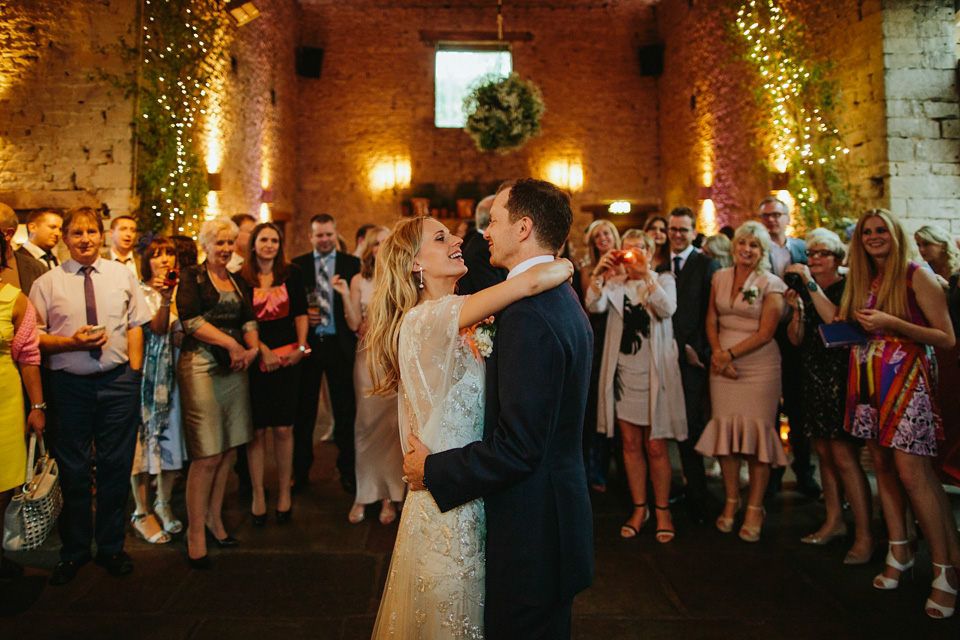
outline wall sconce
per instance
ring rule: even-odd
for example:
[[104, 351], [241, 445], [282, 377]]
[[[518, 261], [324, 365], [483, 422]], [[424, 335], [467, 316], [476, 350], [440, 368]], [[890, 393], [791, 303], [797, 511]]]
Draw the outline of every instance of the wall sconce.
[[411, 183], [411, 166], [409, 158], [399, 157], [395, 157], [375, 163], [370, 172], [370, 186], [376, 192], [381, 192], [393, 190], [394, 193], [409, 187]]
[[274, 192], [272, 188], [263, 188], [261, 198], [261, 202], [267, 204], [272, 204], [274, 201]]
[[700, 186], [698, 192], [698, 200], [703, 201], [712, 200], [713, 194], [713, 186]]
[[608, 212], [612, 214], [629, 214], [631, 211], [631, 203], [626, 201], [615, 201], [609, 205]]
[[571, 193], [573, 193], [581, 190], [583, 186], [583, 175], [582, 160], [579, 158], [565, 158], [567, 159], [557, 160], [550, 163], [547, 168], [548, 180], [559, 187]]
[[225, 7], [229, 15], [234, 21], [238, 27], [248, 23], [260, 16], [260, 12], [254, 3], [250, 1], [234, 0], [227, 3]]
[[222, 175], [219, 173], [208, 173], [207, 177], [209, 185], [209, 190], [212, 191], [218, 192], [222, 190]]

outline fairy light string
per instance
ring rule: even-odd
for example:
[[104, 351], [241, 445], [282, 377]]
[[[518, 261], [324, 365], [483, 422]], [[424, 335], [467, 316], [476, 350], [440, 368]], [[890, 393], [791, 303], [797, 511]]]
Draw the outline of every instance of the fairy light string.
[[849, 151], [835, 122], [839, 105], [836, 85], [829, 80], [827, 64], [816, 61], [807, 42], [803, 23], [785, 12], [775, 0], [751, 0], [740, 5], [733, 26], [734, 37], [744, 46], [742, 58], [757, 75], [753, 93], [757, 104], [766, 115], [763, 142], [769, 153], [766, 163], [769, 169], [778, 173], [789, 172], [788, 189], [795, 202], [795, 223], [808, 229], [821, 226], [839, 227], [845, 224], [847, 214], [852, 207], [845, 161]]

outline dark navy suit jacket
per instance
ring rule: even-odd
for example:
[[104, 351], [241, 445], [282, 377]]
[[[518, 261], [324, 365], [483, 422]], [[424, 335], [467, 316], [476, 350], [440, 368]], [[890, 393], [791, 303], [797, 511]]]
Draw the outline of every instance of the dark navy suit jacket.
[[594, 568], [593, 522], [582, 457], [582, 427], [589, 380], [593, 338], [589, 323], [571, 286], [564, 284], [536, 296], [524, 299], [504, 309], [498, 320], [494, 349], [486, 364], [485, 438], [462, 448], [429, 455], [425, 465], [425, 482], [442, 512], [484, 496], [487, 519], [486, 588], [500, 598], [531, 605], [542, 605], [572, 597], [592, 584]]

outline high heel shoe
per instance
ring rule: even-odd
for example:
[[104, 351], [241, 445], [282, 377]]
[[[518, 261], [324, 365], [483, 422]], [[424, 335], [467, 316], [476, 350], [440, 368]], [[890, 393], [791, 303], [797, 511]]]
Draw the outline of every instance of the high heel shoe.
[[[947, 569], [954, 568], [950, 565], [933, 563], [933, 566], [940, 569], [939, 574], [932, 583], [932, 589], [941, 591], [950, 595], [956, 596], [958, 592], [956, 588], [951, 587], [946, 577], [946, 573]], [[948, 607], [939, 604], [928, 598], [926, 602], [925, 609], [928, 616], [935, 619], [944, 619], [952, 617], [955, 611], [956, 599], [954, 597], [954, 606]]]
[[[898, 570], [901, 574], [905, 571], [913, 568], [915, 560], [913, 556], [905, 563], [900, 563], [893, 555], [892, 547], [896, 545], [910, 545], [909, 541], [904, 540], [900, 541], [888, 541], [888, 551], [885, 562], [891, 568]], [[873, 579], [873, 586], [878, 589], [885, 590], [892, 590], [898, 587], [900, 580], [900, 575], [896, 578], [889, 578], [880, 573]]]
[[212, 563], [208, 554], [198, 558], [193, 558], [188, 556], [188, 561], [189, 565], [192, 569], [199, 570], [208, 570], [212, 568]]
[[735, 504], [734, 515], [728, 517], [721, 514], [717, 519], [715, 525], [718, 530], [723, 533], [728, 533], [732, 532], [735, 516], [740, 508], [740, 498], [726, 498], [726, 504]]
[[277, 509], [276, 512], [276, 520], [278, 525], [282, 525], [290, 522], [292, 515], [292, 507], [284, 511]]
[[180, 533], [183, 529], [183, 523], [173, 515], [169, 501], [156, 500], [153, 505], [154, 512], [160, 521], [165, 531], [171, 534]]
[[254, 514], [251, 510], [251, 514], [252, 522], [253, 526], [259, 528], [265, 526], [267, 519], [267, 515], [265, 511], [263, 514]]
[[213, 532], [207, 527], [205, 527], [206, 535], [220, 548], [234, 548], [239, 545], [239, 541], [235, 538], [229, 535], [223, 538], [217, 538]]
[[738, 535], [740, 539], [746, 542], [757, 542], [760, 538], [760, 534], [764, 518], [766, 513], [764, 507], [759, 505], [750, 505], [748, 504], [746, 508], [748, 510], [761, 511], [761, 521], [759, 525], [755, 526], [747, 526], [745, 523], [741, 528]]
[[154, 517], [154, 522], [157, 527], [157, 531], [148, 538], [145, 532], [144, 523], [147, 518], [152, 517], [151, 514], [140, 514], [134, 513], [131, 517], [131, 523], [135, 532], [138, 537], [151, 544], [163, 544], [171, 542], [170, 534], [162, 528]]
[[[668, 543], [674, 539], [675, 535], [675, 531], [672, 527], [671, 529], [657, 529], [655, 532], [655, 538], [659, 543], [664, 544]], [[663, 507], [655, 505], [655, 510], [667, 511], [669, 515], [669, 506], [663, 506]], [[671, 519], [671, 527], [673, 526]]]
[[637, 509], [644, 508], [644, 516], [639, 526], [635, 528], [631, 525], [625, 524], [621, 526], [620, 534], [621, 538], [627, 539], [635, 537], [651, 517], [649, 512], [646, 508], [646, 503], [632, 505]]
[[847, 528], [844, 523], [842, 526], [825, 535], [819, 535], [813, 534], [800, 538], [801, 543], [822, 546], [827, 544], [832, 540], [839, 537], [843, 537], [847, 535]]

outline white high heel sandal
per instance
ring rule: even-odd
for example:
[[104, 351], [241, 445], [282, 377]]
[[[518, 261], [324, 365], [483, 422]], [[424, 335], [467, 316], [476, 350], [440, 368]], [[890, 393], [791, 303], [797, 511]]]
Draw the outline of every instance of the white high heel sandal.
[[[901, 563], [893, 556], [892, 547], [895, 545], [909, 545], [909, 540], [901, 541], [888, 541], [888, 552], [886, 556], [886, 565], [900, 571], [902, 576], [903, 572], [914, 567], [915, 559], [913, 556], [905, 563]], [[873, 586], [878, 589], [885, 590], [897, 589], [901, 578], [887, 578], [882, 572], [873, 579]]]
[[[957, 596], [957, 589], [951, 587], [946, 578], [946, 570], [953, 566], [933, 563], [933, 566], [940, 569], [939, 574], [932, 583], [932, 588], [951, 595]], [[935, 602], [928, 598], [926, 602], [925, 609], [928, 616], [935, 619], [944, 619], [952, 617], [955, 611], [955, 605], [952, 607], [946, 607]], [[931, 611], [937, 611], [939, 615], [932, 614]]]

